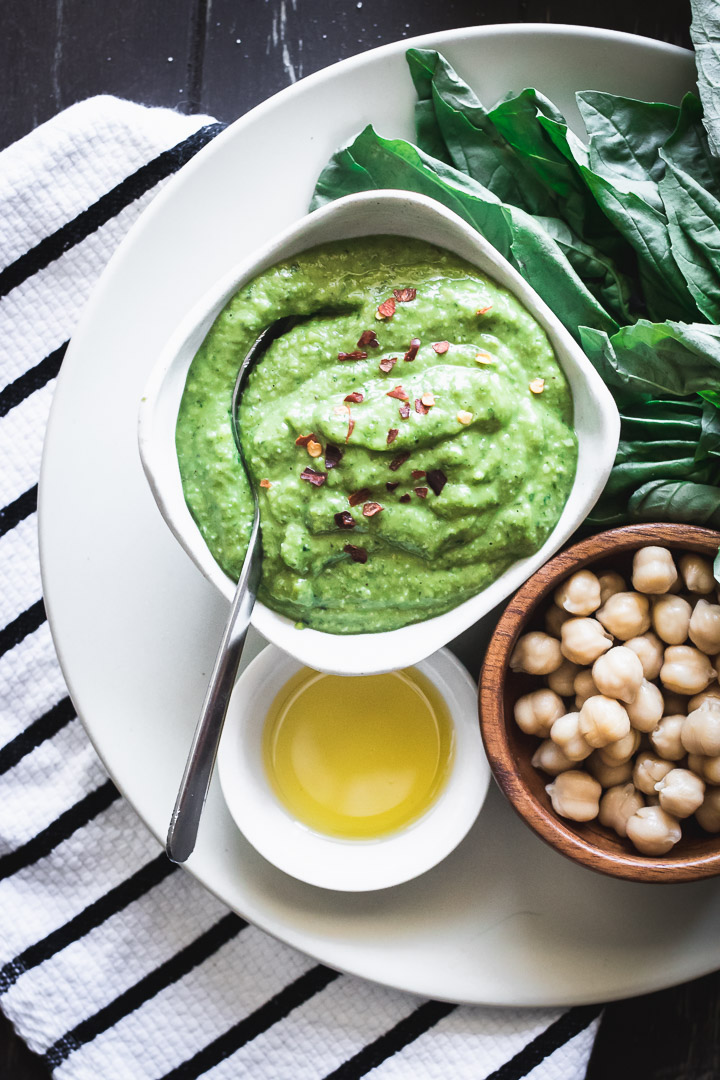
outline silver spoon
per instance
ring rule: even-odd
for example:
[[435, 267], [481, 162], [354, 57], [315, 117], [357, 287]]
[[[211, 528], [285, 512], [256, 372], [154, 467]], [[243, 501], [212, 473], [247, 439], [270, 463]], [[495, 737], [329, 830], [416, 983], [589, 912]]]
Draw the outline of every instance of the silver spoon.
[[238, 411], [249, 374], [271, 343], [288, 331], [299, 320], [294, 316], [287, 316], [272, 323], [260, 334], [243, 360], [236, 379], [231, 402], [231, 425], [240, 460], [248, 480], [254, 503], [254, 517], [249, 543], [226, 624], [201, 710], [170, 822], [166, 843], [166, 853], [174, 863], [185, 862], [194, 849], [201, 817], [210, 784], [230, 697], [244, 646], [261, 575], [262, 549], [259, 537], [260, 515], [257, 491], [243, 452], [238, 426]]

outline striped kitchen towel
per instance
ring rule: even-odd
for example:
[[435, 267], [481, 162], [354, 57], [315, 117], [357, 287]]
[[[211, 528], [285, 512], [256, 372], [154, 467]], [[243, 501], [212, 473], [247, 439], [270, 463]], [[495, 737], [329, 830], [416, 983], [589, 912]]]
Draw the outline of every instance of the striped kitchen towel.
[[0, 1006], [52, 1075], [70, 1080], [150, 1080], [209, 1077], [215, 1080], [322, 1080], [363, 1077], [450, 1080], [531, 1077], [535, 1080], [578, 1080], [584, 1075], [600, 1008], [509, 1010], [462, 1006], [424, 1000], [332, 971], [266, 935], [224, 907], [185, 872], [171, 864], [104, 772], [73, 709], [55, 657], [41, 594], [36, 535], [37, 482], [43, 436], [56, 376], [78, 316], [112, 251], [164, 182], [223, 127], [204, 117], [191, 117], [102, 97], [74, 106], [0, 154], [0, 543], [3, 578], [0, 607]]

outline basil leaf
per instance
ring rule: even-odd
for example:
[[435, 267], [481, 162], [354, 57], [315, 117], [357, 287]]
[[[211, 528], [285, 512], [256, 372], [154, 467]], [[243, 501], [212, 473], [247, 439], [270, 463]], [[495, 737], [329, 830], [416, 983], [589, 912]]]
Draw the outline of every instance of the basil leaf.
[[720, 160], [714, 157], [710, 149], [706, 132], [702, 122], [703, 115], [701, 103], [694, 93], [687, 93], [681, 102], [676, 129], [663, 146], [663, 159], [694, 178], [700, 185], [717, 198], [720, 194]]
[[700, 311], [712, 322], [720, 322], [720, 281], [716, 269], [720, 251], [720, 203], [687, 174], [668, 161], [666, 172], [659, 185], [668, 218], [668, 228], [673, 256]]
[[716, 528], [720, 526], [720, 486], [659, 479], [647, 483], [637, 490], [629, 500], [628, 509], [631, 519], [639, 521], [663, 521], [692, 523]]
[[[701, 433], [697, 444], [696, 459], [700, 461], [707, 457], [720, 459], [720, 410], [710, 403], [706, 402], [703, 409], [702, 416]], [[716, 465], [720, 474], [720, 464], [716, 463]]]
[[690, 32], [695, 50], [699, 92], [704, 112], [704, 124], [707, 131], [710, 148], [716, 157], [720, 157], [720, 8], [715, 0], [691, 0], [692, 18]]

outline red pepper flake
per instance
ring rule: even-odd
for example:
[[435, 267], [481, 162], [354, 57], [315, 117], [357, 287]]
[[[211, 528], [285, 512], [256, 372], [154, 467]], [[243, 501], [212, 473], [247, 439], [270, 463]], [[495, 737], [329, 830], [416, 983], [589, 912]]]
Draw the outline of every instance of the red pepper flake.
[[445, 340], [432, 343], [432, 347], [437, 354], [443, 354], [447, 352], [449, 348], [449, 342]]
[[390, 372], [397, 361], [397, 357], [389, 357], [384, 359], [379, 363], [379, 368], [382, 372], [386, 373]]
[[414, 490], [416, 495], [420, 498], [426, 498], [428, 494], [428, 488], [424, 487], [416, 487]]
[[408, 401], [408, 396], [407, 392], [403, 389], [401, 385], [397, 385], [391, 392], [387, 392], [386, 396], [389, 396], [396, 399], [403, 401]]
[[421, 343], [419, 338], [416, 337], [411, 340], [409, 350], [404, 355], [404, 361], [412, 362], [415, 359]]
[[354, 429], [355, 425], [355, 420], [350, 417], [348, 424], [348, 429], [345, 440], [346, 445], [348, 443]]
[[259, 485], [262, 488], [268, 489], [271, 487], [271, 483], [268, 479], [264, 478], [260, 480]]
[[300, 476], [300, 478], [309, 482], [318, 487], [326, 482], [328, 474], [325, 472], [320, 472], [308, 467], [303, 470]]
[[337, 466], [340, 462], [343, 456], [343, 452], [334, 444], [329, 443], [326, 445], [325, 456], [325, 466], [328, 470]]
[[348, 502], [353, 507], [366, 500], [371, 493], [370, 489], [364, 488], [352, 493], [348, 497]]
[[416, 288], [403, 288], [393, 290], [395, 300], [399, 303], [414, 301], [416, 297]]
[[366, 502], [363, 507], [362, 512], [363, 516], [368, 517], [373, 517], [384, 509], [378, 502]]
[[392, 492], [399, 486], [399, 482], [392, 482], [388, 481], [385, 485], [388, 492]]
[[302, 435], [298, 437], [295, 441], [295, 445], [299, 446], [306, 447], [310, 441], [315, 441], [315, 435], [312, 431], [309, 435]]
[[410, 406], [407, 402], [399, 407], [399, 414], [402, 419], [408, 419], [410, 415]]
[[423, 404], [422, 400], [418, 398], [419, 399], [415, 399], [414, 406], [417, 413], [421, 415], [425, 415], [429, 412], [429, 408]]
[[406, 503], [410, 502], [411, 498], [410, 494], [405, 494], [401, 496], [400, 496], [398, 501], [401, 503]]
[[345, 396], [344, 401], [347, 402], [359, 403], [364, 400], [364, 396], [363, 392], [356, 391], [352, 392]]
[[338, 352], [337, 357], [338, 361], [357, 360], [365, 359], [369, 356], [367, 352], [360, 350], [356, 350], [352, 352]]
[[410, 456], [409, 452], [405, 452], [398, 455], [389, 463], [389, 467], [391, 471], [396, 471], [408, 460]]
[[356, 523], [351, 514], [347, 511], [342, 511], [334, 515], [335, 522], [338, 528], [347, 529], [355, 528]]
[[366, 330], [362, 332], [357, 344], [360, 349], [366, 346], [375, 348], [379, 347], [379, 343], [377, 339], [377, 333], [373, 330]]
[[393, 298], [389, 298], [380, 304], [377, 309], [376, 317], [381, 319], [390, 318], [394, 315], [396, 307], [396, 300]]
[[489, 303], [489, 305], [483, 307], [477, 310], [476, 315], [484, 315], [492, 309], [493, 305]]
[[427, 471], [427, 481], [436, 496], [440, 495], [447, 481], [447, 477], [442, 470], [437, 469]]
[[368, 554], [366, 549], [362, 547], [358, 547], [350, 544], [346, 544], [343, 549], [344, 552], [348, 554], [353, 561], [363, 564], [367, 562]]
[[390, 445], [397, 437], [399, 433], [399, 429], [389, 428], [386, 440], [387, 445]]
[[417, 470], [412, 470], [411, 475], [412, 479], [423, 479], [426, 475], [426, 470], [419, 470], [415, 469]]

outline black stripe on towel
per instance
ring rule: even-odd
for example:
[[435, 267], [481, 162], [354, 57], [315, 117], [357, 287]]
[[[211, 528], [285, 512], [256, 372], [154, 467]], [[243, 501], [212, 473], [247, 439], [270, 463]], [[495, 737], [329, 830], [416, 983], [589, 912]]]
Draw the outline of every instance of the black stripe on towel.
[[17, 617], [17, 618], [0, 630], [0, 657], [20, 643], [24, 638], [35, 631], [42, 625], [46, 618], [44, 603], [42, 598]]
[[430, 1001], [421, 1005], [392, 1028], [353, 1056], [332, 1072], [326, 1076], [324, 1080], [357, 1080], [414, 1041], [446, 1016], [458, 1007], [454, 1004], [434, 1001]]
[[88, 906], [76, 916], [41, 940], [29, 947], [0, 969], [0, 994], [4, 993], [27, 971], [39, 965], [91, 931], [147, 893], [179, 868], [162, 853]]
[[196, 967], [206, 961], [248, 925], [237, 915], [230, 913], [167, 961], [159, 966], [92, 1016], [83, 1021], [61, 1038], [46, 1051], [45, 1059], [50, 1069], [56, 1068], [73, 1053], [102, 1034], [163, 990], [186, 975]]
[[46, 267], [68, 250], [86, 238], [118, 214], [126, 207], [189, 161], [195, 154], [224, 129], [225, 125], [216, 123], [203, 127], [175, 146], [162, 153], [141, 167], [62, 227], [39, 243], [0, 272], [0, 297], [4, 296], [33, 275]]
[[57, 376], [69, 343], [66, 341], [36, 365], [29, 369], [7, 386], [0, 393], [0, 417], [4, 416], [13, 408]]
[[36, 483], [16, 499], [0, 510], [0, 537], [18, 525], [23, 520], [37, 510], [38, 487]]
[[22, 846], [0, 857], [0, 880], [7, 878], [48, 855], [51, 851], [111, 805], [120, 796], [112, 781], [108, 781], [86, 795], [57, 818], [48, 826]]
[[488, 1076], [485, 1080], [521, 1080], [544, 1060], [586, 1028], [602, 1011], [603, 1005], [593, 1005], [572, 1008], [565, 1013], [501, 1067]]
[[239, 1022], [196, 1054], [163, 1076], [160, 1080], [195, 1080], [287, 1016], [294, 1010], [323, 989], [338, 977], [339, 973], [319, 965], [305, 973], [248, 1016]]
[[56, 734], [77, 716], [69, 696], [64, 698], [20, 733], [0, 750], [0, 776], [19, 763], [20, 760]]

